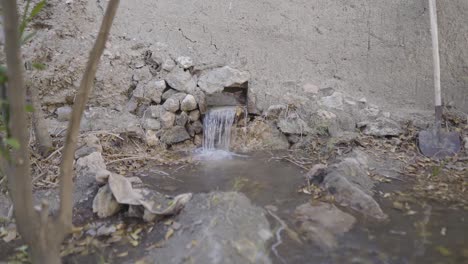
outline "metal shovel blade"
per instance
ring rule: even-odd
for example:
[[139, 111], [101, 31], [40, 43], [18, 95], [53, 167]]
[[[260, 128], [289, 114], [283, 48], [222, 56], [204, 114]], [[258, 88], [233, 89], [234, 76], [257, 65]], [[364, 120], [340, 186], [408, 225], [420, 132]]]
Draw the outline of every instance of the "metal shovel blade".
[[447, 157], [453, 156], [458, 153], [461, 149], [461, 140], [459, 134], [456, 132], [444, 132], [439, 129], [435, 128], [419, 132], [419, 147], [422, 153], [429, 158], [440, 159]]

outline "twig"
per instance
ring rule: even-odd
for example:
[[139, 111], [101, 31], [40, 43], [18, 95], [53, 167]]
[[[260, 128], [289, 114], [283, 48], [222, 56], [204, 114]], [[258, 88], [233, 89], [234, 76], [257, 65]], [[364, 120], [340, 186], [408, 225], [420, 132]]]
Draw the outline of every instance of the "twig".
[[63, 149], [63, 146], [59, 148], [49, 155], [44, 161], [47, 161], [51, 159], [52, 157]]

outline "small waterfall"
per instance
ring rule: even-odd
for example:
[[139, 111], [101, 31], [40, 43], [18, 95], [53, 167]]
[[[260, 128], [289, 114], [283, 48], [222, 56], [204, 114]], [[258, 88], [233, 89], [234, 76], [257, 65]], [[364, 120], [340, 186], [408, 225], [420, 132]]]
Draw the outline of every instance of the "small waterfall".
[[203, 120], [204, 126], [203, 153], [204, 152], [216, 150], [220, 150], [229, 151], [230, 146], [231, 134], [231, 129], [234, 122], [237, 107], [233, 106], [234, 107], [228, 106], [230, 107], [219, 107], [211, 109], [208, 111]]

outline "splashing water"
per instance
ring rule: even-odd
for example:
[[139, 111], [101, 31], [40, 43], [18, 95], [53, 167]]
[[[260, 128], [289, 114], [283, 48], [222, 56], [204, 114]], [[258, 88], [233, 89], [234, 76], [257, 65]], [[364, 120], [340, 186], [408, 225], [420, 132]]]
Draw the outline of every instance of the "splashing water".
[[198, 158], [203, 159], [224, 159], [229, 158], [235, 154], [229, 152], [231, 137], [231, 131], [234, 121], [237, 107], [233, 106], [227, 107], [219, 107], [210, 109], [204, 117], [204, 136], [202, 149], [199, 152]]

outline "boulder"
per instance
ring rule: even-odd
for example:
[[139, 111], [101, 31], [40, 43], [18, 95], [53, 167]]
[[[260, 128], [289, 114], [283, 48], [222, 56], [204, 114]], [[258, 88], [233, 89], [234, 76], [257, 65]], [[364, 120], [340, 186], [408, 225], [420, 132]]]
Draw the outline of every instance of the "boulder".
[[225, 67], [217, 68], [203, 72], [200, 76], [198, 81], [198, 85], [201, 89], [203, 91], [208, 94], [214, 94], [212, 93], [222, 92], [225, 87], [236, 87], [240, 86], [248, 81], [250, 77], [249, 73], [244, 71], [240, 71], [232, 68], [228, 66], [223, 66]]
[[160, 121], [162, 128], [169, 128], [174, 126], [174, 124], [176, 116], [174, 113], [166, 111], [164, 111], [160, 116]]
[[152, 105], [148, 108], [149, 114], [152, 118], [159, 119], [161, 116], [165, 111], [162, 105]]
[[196, 109], [197, 107], [197, 103], [195, 97], [192, 95], [189, 94], [185, 96], [185, 97], [181, 102], [181, 110], [184, 111], [191, 111]]
[[195, 194], [179, 215], [178, 222], [179, 228], [171, 228], [176, 233], [166, 241], [164, 247], [148, 251], [148, 255], [142, 261], [146, 263], [183, 263], [189, 259], [193, 263], [216, 264], [221, 263], [230, 264], [241, 263], [250, 264], [257, 263], [268, 264], [272, 262], [269, 256], [269, 240], [273, 235], [263, 209], [253, 205], [247, 197], [241, 193], [229, 192], [225, 193], [215, 192], [206, 194]]
[[105, 183], [110, 174], [106, 167], [104, 160], [100, 152], [94, 152], [86, 156], [78, 159], [75, 165], [76, 177], [81, 178], [90, 178], [95, 179], [99, 183]]
[[306, 135], [311, 132], [311, 130], [307, 123], [298, 116], [297, 113], [293, 112], [286, 117], [281, 117], [278, 121], [278, 128], [284, 133], [289, 134], [293, 134]]
[[166, 87], [166, 84], [164, 80], [153, 80], [146, 83], [139, 82], [137, 86], [133, 92], [133, 96], [138, 102], [143, 103], [147, 103], [151, 102], [160, 103], [161, 101], [161, 97], [163, 92]]
[[57, 116], [57, 120], [62, 122], [67, 121], [69, 121], [72, 113], [72, 107], [68, 106], [63, 106], [58, 108], [57, 108], [56, 112]]
[[189, 57], [183, 56], [181, 56], [176, 59], [177, 62], [182, 68], [187, 69], [193, 66], [193, 60]]
[[312, 241], [323, 250], [332, 250], [338, 246], [337, 237], [347, 232], [352, 228], [356, 221], [356, 220], [353, 216], [342, 211], [335, 206], [334, 205], [321, 202], [316, 202], [312, 203], [307, 203], [297, 207], [294, 213], [294, 218], [301, 232], [305, 236], [306, 240]]
[[189, 117], [187, 113], [186, 112], [182, 112], [176, 116], [175, 124], [178, 126], [185, 126], [187, 124]]
[[170, 145], [184, 141], [190, 139], [190, 136], [184, 127], [180, 126], [175, 126], [173, 127], [165, 130], [162, 134], [160, 139], [162, 143], [164, 143]]
[[200, 119], [200, 111], [198, 110], [192, 110], [194, 111], [190, 111], [189, 116], [189, 120], [192, 122], [194, 122]]
[[75, 159], [81, 158], [86, 156], [94, 152], [102, 153], [102, 146], [98, 137], [92, 134], [90, 134], [83, 138], [78, 146], [76, 151], [75, 152]]
[[161, 122], [158, 120], [151, 118], [145, 118], [143, 122], [143, 128], [146, 130], [157, 130], [161, 129]]
[[169, 89], [163, 93], [162, 96], [162, 100], [164, 101], [166, 100], [175, 94], [180, 93], [176, 90], [173, 89]]
[[366, 121], [358, 123], [358, 127], [361, 128], [364, 134], [367, 135], [379, 137], [390, 136], [399, 136], [403, 131], [400, 125], [396, 122], [388, 118], [382, 116], [372, 121]]
[[165, 59], [162, 65], [162, 69], [168, 72], [172, 71], [175, 68], [176, 64], [171, 58], [166, 58], [168, 59]]
[[180, 108], [180, 105], [178, 100], [172, 97], [165, 101], [163, 105], [164, 109], [168, 111], [173, 113], [177, 112]]
[[174, 89], [182, 92], [186, 92], [188, 93], [194, 90], [196, 86], [196, 82], [195, 80], [190, 73], [191, 72], [185, 71], [179, 67], [174, 67], [172, 71], [168, 73], [165, 80], [170, 87]]
[[106, 184], [106, 185], [100, 188], [93, 201], [93, 212], [97, 214], [99, 218], [103, 218], [111, 216], [117, 213], [118, 213], [121, 208], [121, 206], [114, 197], [110, 188], [108, 184]]

